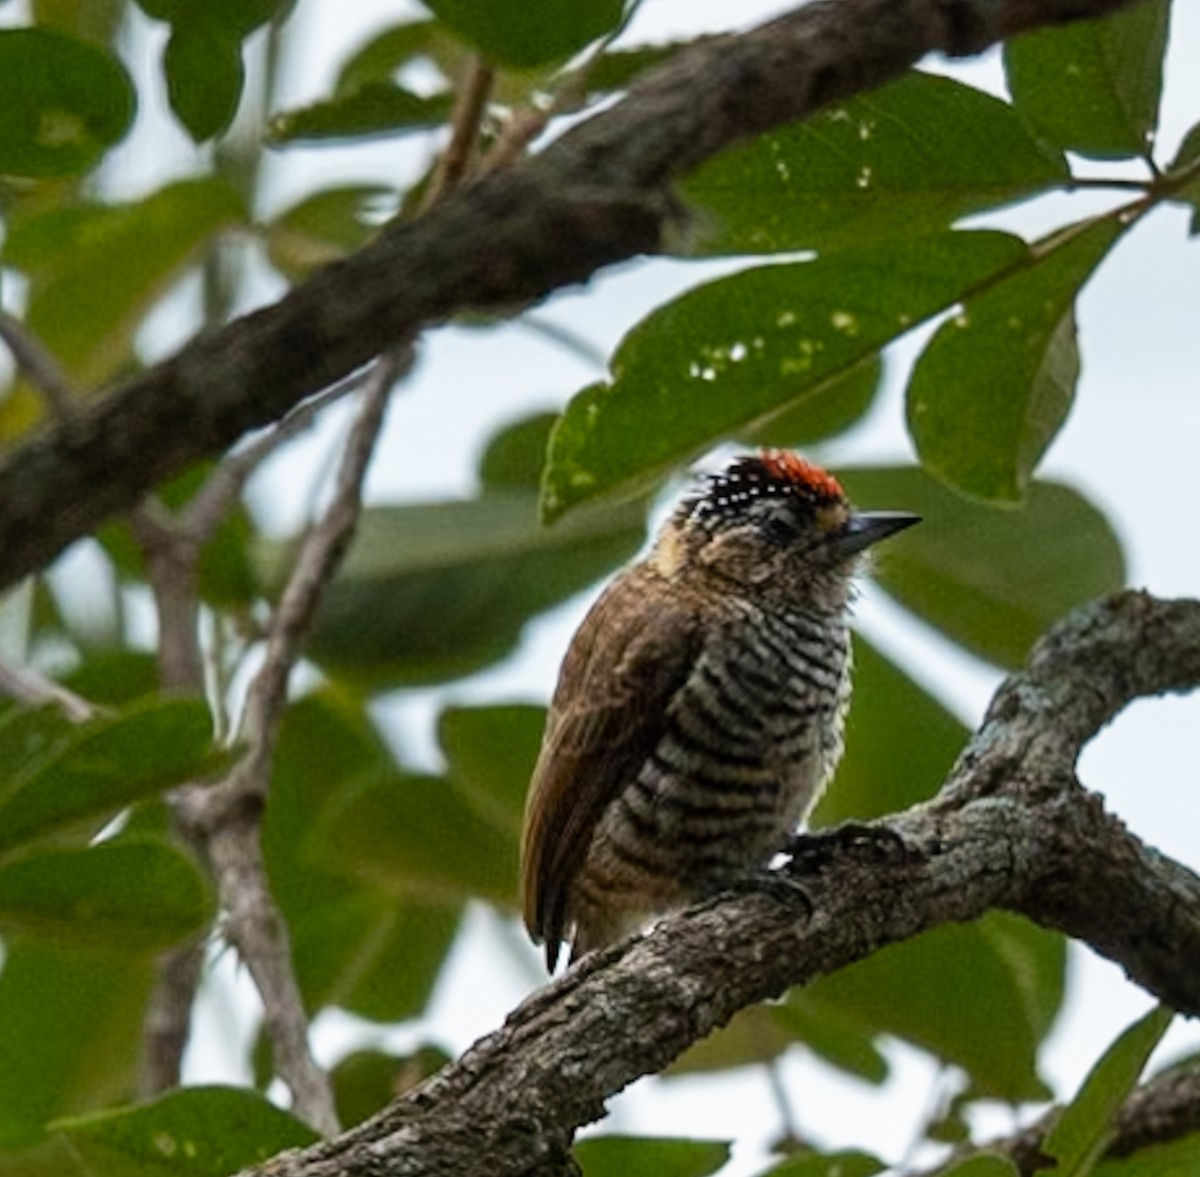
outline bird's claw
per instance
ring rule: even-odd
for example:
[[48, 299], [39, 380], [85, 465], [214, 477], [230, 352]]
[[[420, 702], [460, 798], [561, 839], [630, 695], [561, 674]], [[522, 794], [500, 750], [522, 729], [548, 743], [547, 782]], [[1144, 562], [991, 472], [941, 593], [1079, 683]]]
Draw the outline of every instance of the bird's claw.
[[828, 830], [795, 835], [784, 851], [790, 860], [783, 869], [787, 874], [796, 875], [819, 873], [840, 857], [849, 857], [866, 863], [901, 863], [909, 860], [913, 852], [908, 843], [889, 826], [848, 822]]
[[815, 910], [813, 902], [804, 886], [788, 872], [763, 867], [734, 874], [713, 883], [709, 891], [709, 897], [714, 899], [722, 896], [764, 894], [787, 906], [800, 901], [810, 917]]

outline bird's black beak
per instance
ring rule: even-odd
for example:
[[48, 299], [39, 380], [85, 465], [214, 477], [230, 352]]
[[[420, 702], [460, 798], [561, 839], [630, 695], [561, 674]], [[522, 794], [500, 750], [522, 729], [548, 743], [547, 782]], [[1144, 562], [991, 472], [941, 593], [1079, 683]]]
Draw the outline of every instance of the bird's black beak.
[[840, 555], [846, 557], [856, 554], [886, 538], [921, 521], [920, 515], [903, 512], [882, 511], [878, 512], [853, 512], [839, 533], [831, 540]]

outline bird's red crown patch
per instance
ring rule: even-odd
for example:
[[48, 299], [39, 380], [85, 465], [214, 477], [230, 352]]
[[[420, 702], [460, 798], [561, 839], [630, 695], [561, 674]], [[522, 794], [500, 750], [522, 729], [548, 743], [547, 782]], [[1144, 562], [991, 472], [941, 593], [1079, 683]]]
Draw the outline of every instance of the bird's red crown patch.
[[810, 492], [813, 498], [820, 500], [831, 500], [844, 498], [844, 491], [837, 479], [823, 469], [801, 458], [792, 451], [781, 449], [762, 449], [758, 457], [768, 475], [780, 481], [795, 483], [798, 488]]

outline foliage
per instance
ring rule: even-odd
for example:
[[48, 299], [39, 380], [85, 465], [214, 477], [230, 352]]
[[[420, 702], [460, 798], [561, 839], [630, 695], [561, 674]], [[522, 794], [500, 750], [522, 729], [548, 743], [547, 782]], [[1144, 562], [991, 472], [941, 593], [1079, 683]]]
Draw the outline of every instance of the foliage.
[[[426, 1009], [470, 900], [513, 913], [521, 806], [544, 715], [538, 706], [439, 704], [437, 770], [384, 739], [379, 704], [404, 707], [414, 686], [451, 687], [510, 656], [530, 623], [626, 561], [643, 541], [651, 496], [687, 463], [732, 439], [818, 448], [850, 434], [871, 411], [891, 348], [925, 324], [929, 335], [907, 377], [906, 414], [916, 462], [838, 471], [857, 502], [918, 510], [927, 520], [880, 563], [876, 576], [897, 603], [952, 643], [1000, 668], [1020, 665], [1038, 634], [1069, 607], [1124, 583], [1123, 548], [1099, 505], [1037, 473], [1076, 398], [1081, 363], [1075, 301], [1137, 225], [1170, 200], [1200, 205], [1200, 128], [1170, 162], [1153, 157], [1170, 4], [1154, 0], [1102, 22], [1028, 37], [1006, 48], [1007, 100], [922, 72], [725, 153], [686, 180], [685, 256], [745, 259], [740, 268], [696, 284], [629, 327], [601, 379], [577, 391], [559, 415], [513, 416], [484, 447], [473, 497], [371, 505], [343, 572], [326, 595], [307, 649], [321, 684], [291, 705], [279, 739], [261, 844], [309, 1015], [336, 1007], [381, 1025], [417, 1020]], [[263, 278], [292, 285], [370, 239], [383, 211], [413, 215], [431, 175], [403, 189], [322, 179], [281, 211], [258, 212], [274, 155], [316, 143], [414, 140], [445, 123], [472, 52], [497, 65], [497, 107], [567, 114], [618, 93], [679, 46], [610, 44], [626, 14], [617, 0], [429, 0], [430, 15], [384, 28], [345, 60], [326, 97], [291, 110], [271, 104], [299, 22], [290, 3], [85, 0], [34, 4], [28, 27], [0, 29], [0, 268], [20, 285], [23, 324], [55, 355], [73, 397], [85, 397], [169, 348], [189, 290], [203, 306], [186, 330], [214, 325]], [[0, 707], [0, 1173], [219, 1174], [310, 1138], [305, 1128], [249, 1090], [182, 1089], [133, 1110], [140, 1025], [153, 984], [153, 953], [214, 932], [213, 886], [172, 833], [163, 798], [175, 785], [211, 781], [237, 756], [222, 732], [295, 551], [239, 504], [209, 537], [199, 572], [213, 705], [163, 694], [131, 619], [146, 604], [153, 555], [124, 520], [104, 528], [91, 592], [115, 602], [104, 623], [79, 616], [68, 577], [40, 577], [0, 602], [4, 650], [56, 674], [100, 709], [80, 724], [53, 707]], [[887, 1076], [886, 1035], [916, 1044], [960, 1076], [960, 1112], [977, 1100], [1040, 1101], [1050, 1094], [1037, 1059], [1064, 1001], [1065, 945], [1058, 936], [997, 912], [975, 926], [941, 929], [742, 1017], [679, 1061], [674, 1073], [768, 1064], [801, 1043], [834, 1068], [876, 1084]], [[963, 724], [901, 667], [860, 638], [848, 757], [817, 821], [878, 816], [930, 796], [966, 739]], [[1129, 1176], [1171, 1171], [1172, 1157], [1095, 1165], [1113, 1111], [1164, 1027], [1156, 1014], [1113, 1047], [1047, 1145], [1065, 1172]], [[1061, 225], [1036, 241], [962, 220], [1077, 186], [1079, 158], [1144, 161], [1148, 176], [1106, 211], [1078, 216], [1067, 198]], [[146, 87], [164, 87], [177, 125], [199, 146], [188, 178], [163, 175], [137, 197], [115, 187], [112, 161], [147, 105]], [[724, 1143], [606, 1138], [579, 1146], [583, 1173], [712, 1173], [729, 1155]], [[431, 1045], [401, 1058], [373, 1048], [349, 1051], [334, 1072], [343, 1116], [358, 1121], [443, 1058]], [[0, 389], [0, 443], [19, 446], [48, 410], [34, 383], [13, 374]], [[879, 1171], [869, 1155], [809, 1153], [781, 1161], [778, 1177]], [[206, 465], [162, 492], [163, 504], [184, 512], [220, 472]], [[131, 68], [151, 29], [166, 46], [153, 74]], [[982, 1177], [1011, 1171], [1003, 1159], [980, 1157], [952, 1171]], [[486, 122], [485, 149], [505, 132]]]

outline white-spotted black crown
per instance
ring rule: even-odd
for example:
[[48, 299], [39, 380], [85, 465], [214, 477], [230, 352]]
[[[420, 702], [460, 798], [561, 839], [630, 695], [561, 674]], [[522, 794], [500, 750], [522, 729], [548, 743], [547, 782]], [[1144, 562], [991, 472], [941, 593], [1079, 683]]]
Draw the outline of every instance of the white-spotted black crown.
[[788, 450], [762, 450], [759, 454], [742, 456], [734, 460], [723, 472], [709, 476], [704, 490], [682, 503], [681, 511], [688, 519], [702, 523], [717, 524], [741, 518], [755, 501], [765, 499], [792, 500], [799, 508], [814, 511], [821, 507], [846, 500], [844, 492], [836, 478]]

